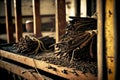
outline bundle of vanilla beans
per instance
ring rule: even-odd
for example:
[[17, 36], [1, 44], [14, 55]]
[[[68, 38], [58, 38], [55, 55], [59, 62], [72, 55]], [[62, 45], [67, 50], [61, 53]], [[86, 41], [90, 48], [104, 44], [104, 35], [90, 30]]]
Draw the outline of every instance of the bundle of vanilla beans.
[[49, 51], [50, 50], [51, 51], [52, 50], [53, 52], [54, 48], [55, 47], [48, 47], [51, 45], [55, 43], [55, 39], [52, 37], [46, 36], [38, 38], [31, 36], [26, 35], [25, 37], [20, 38], [19, 42], [13, 45], [16, 50], [17, 53], [30, 54], [37, 54], [38, 52]]
[[96, 19], [90, 18], [83, 18], [75, 17], [71, 17], [72, 19], [73, 20], [69, 21], [69, 23], [67, 27], [66, 26], [66, 31], [64, 35], [62, 35], [60, 40], [59, 43], [56, 43], [56, 48], [58, 49], [56, 53], [57, 56], [60, 57], [65, 58], [65, 59], [70, 61], [70, 62], [83, 59], [96, 59], [97, 51], [97, 32], [96, 27], [97, 29], [97, 23]]

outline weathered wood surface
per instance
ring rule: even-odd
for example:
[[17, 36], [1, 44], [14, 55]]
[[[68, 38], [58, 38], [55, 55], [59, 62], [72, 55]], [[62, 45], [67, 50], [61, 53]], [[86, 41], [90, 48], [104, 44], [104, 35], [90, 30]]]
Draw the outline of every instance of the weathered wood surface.
[[9, 63], [5, 61], [0, 60], [0, 67], [5, 69], [18, 75], [26, 79], [31, 80], [43, 80], [43, 77], [38, 75], [37, 73], [33, 71], [33, 73], [31, 69], [31, 71], [22, 67], [16, 65], [11, 63]]
[[[22, 63], [35, 68], [36, 67], [37, 68], [53, 74], [59, 76], [60, 76], [67, 79], [72, 80], [98, 80], [96, 79], [98, 78], [93, 75], [89, 73], [86, 73], [84, 74], [80, 71], [75, 70], [70, 68], [64, 67], [58, 66], [60, 65], [55, 65], [48, 63], [47, 63], [43, 61], [38, 60], [24, 56], [9, 52], [2, 50], [0, 50], [0, 56], [3, 57], [8, 58], [15, 61]], [[63, 72], [66, 71], [67, 71], [67, 74]]]

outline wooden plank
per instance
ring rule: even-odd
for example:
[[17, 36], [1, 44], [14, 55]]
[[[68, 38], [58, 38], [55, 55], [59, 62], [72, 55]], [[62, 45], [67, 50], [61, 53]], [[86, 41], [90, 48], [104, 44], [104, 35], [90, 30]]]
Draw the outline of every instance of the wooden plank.
[[[27, 65], [35, 68], [35, 67], [42, 70], [53, 74], [59, 76], [66, 78], [70, 80], [98, 80], [96, 79], [98, 78], [93, 75], [89, 73], [85, 73], [84, 75], [81, 71], [76, 70], [74, 71], [73, 69], [65, 67], [62, 67], [58, 65], [54, 65], [49, 63], [47, 63], [43, 61], [38, 60], [24, 56], [9, 52], [2, 50], [0, 50], [0, 56], [3, 57], [16, 61]], [[57, 70], [55, 70], [47, 68], [50, 66], [55, 69]], [[66, 70], [68, 73], [67, 74], [63, 73], [63, 70]], [[78, 74], [78, 76], [73, 73], [74, 72]]]
[[111, 1], [107, 0], [106, 0], [105, 9], [106, 14], [105, 12], [106, 16], [105, 14], [105, 32], [106, 46], [105, 45], [106, 49], [106, 53], [107, 65], [107, 72], [108, 80], [115, 80], [116, 77], [115, 70], [116, 72], [115, 68], [116, 70], [115, 66], [116, 68], [115, 64], [116, 66], [115, 58], [116, 60], [115, 55], [116, 55], [115, 52], [116, 49], [115, 44], [115, 39], [116, 41], [115, 36], [116, 32], [115, 31], [115, 20], [116, 22], [115, 13], [115, 0], [109, 0]]
[[14, 42], [13, 31], [12, 17], [11, 4], [11, 0], [5, 0], [5, 15], [6, 21], [6, 25], [7, 39], [7, 43], [11, 43]]
[[35, 33], [37, 37], [38, 37], [42, 36], [41, 31], [41, 24], [40, 11], [40, 0], [32, 0], [33, 6], [33, 17], [34, 31], [34, 35]]
[[15, 24], [16, 38], [16, 42], [20, 41], [19, 40], [22, 36], [22, 18], [21, 14], [22, 16], [21, 9], [21, 0], [14, 0], [14, 8], [15, 20]]
[[66, 13], [65, 4], [65, 0], [55, 0], [56, 2], [56, 42], [59, 42], [60, 38], [60, 36], [64, 34], [65, 33], [66, 21]]
[[41, 76], [40, 76], [35, 72], [33, 71], [32, 73], [32, 69], [30, 73], [30, 69], [26, 69], [22, 67], [16, 65], [5, 61], [0, 60], [0, 67], [14, 73], [28, 80], [43, 80], [45, 79]]

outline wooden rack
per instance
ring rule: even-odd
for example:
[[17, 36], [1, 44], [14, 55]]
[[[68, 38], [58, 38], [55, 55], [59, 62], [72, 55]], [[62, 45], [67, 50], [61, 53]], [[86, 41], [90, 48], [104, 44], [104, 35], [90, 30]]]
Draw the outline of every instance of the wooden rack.
[[[98, 80], [109, 79], [110, 79], [114, 80], [116, 76], [115, 75], [117, 70], [119, 70], [115, 68], [115, 66], [119, 67], [119, 65], [115, 64], [116, 61], [118, 64], [119, 60], [118, 63], [116, 60], [116, 57], [118, 61], [119, 58], [117, 56], [116, 49], [117, 42], [113, 41], [117, 39], [115, 31], [116, 24], [114, 23], [116, 20], [116, 16], [113, 14], [116, 14], [114, 10], [115, 8], [114, 3], [115, 5], [115, 1], [114, 0], [108, 1], [110, 0], [106, 0], [106, 2], [99, 0], [97, 0], [97, 7], [98, 31], [98, 38], [97, 45], [98, 43], [97, 50], [98, 51], [97, 53], [98, 59], [97, 57], [98, 64]], [[56, 41], [58, 41], [61, 34], [64, 33], [63, 29], [64, 29], [66, 24], [65, 17], [65, 0], [55, 0], [56, 2], [56, 36]], [[71, 69], [67, 68], [62, 68], [55, 65], [49, 64], [57, 68], [59, 72], [57, 72], [57, 73], [46, 68], [48, 65], [47, 63], [36, 60], [35, 59], [35, 63], [39, 63], [35, 66], [37, 66], [37, 68], [42, 69], [53, 74], [55, 74], [64, 77], [68, 79], [84, 79], [88, 80], [88, 79], [92, 80], [96, 80], [97, 78], [91, 75], [92, 74], [87, 74], [87, 76], [83, 75], [79, 70], [78, 72], [80, 76], [74, 76], [71, 72], [69, 76], [62, 73], [61, 72], [62, 69], [67, 69], [71, 71]], [[13, 31], [11, 12], [11, 0], [5, 0], [5, 7], [6, 23], [7, 41], [8, 43], [12, 43], [14, 38], [13, 37]], [[16, 43], [22, 35], [22, 28], [21, 23], [22, 25], [21, 18], [22, 20], [21, 9], [21, 0], [14, 0], [14, 11], [15, 15], [16, 39]], [[24, 64], [34, 67], [33, 59], [28, 57], [22, 56], [5, 51], [1, 50], [0, 51], [0, 55], [1, 57], [5, 57]], [[40, 34], [40, 27], [37, 26], [41, 24], [40, 20], [40, 16], [38, 14], [37, 7], [38, 9], [40, 8], [36, 6], [39, 5], [39, 0], [33, 0], [33, 8], [34, 26], [34, 34]], [[7, 68], [3, 65], [6, 65], [7, 63], [3, 61], [0, 61], [0, 67], [1, 67], [11, 70], [9, 67]], [[103, 37], [103, 35], [108, 35], [104, 37], [106, 41], [106, 44], [104, 44]], [[41, 64], [44, 64], [44, 66], [39, 65]], [[105, 23], [104, 21], [103, 19], [105, 19]], [[108, 51], [103, 51], [106, 50]], [[118, 74], [117, 76], [119, 76]], [[103, 4], [104, 3], [106, 4]], [[107, 13], [104, 13], [105, 12]], [[107, 61], [104, 61], [105, 60]]]

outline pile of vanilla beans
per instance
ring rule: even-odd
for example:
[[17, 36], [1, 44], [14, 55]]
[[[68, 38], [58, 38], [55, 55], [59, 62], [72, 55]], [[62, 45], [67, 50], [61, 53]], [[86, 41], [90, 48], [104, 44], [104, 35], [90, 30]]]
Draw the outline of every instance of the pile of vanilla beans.
[[97, 29], [96, 31], [97, 27], [97, 20], [93, 18], [83, 18], [75, 17], [71, 17], [72, 20], [70, 20], [68, 25], [67, 25], [65, 34], [61, 36], [61, 38], [59, 42], [57, 44], [56, 42], [56, 47], [57, 49], [56, 54], [59, 58], [63, 58], [70, 61], [71, 62], [79, 60], [90, 59], [95, 59], [97, 58], [96, 54], [97, 56]]
[[55, 43], [55, 39], [52, 37], [46, 36], [38, 38], [32, 36], [26, 35], [25, 37], [21, 37], [18, 43], [17, 43], [13, 45], [15, 50], [16, 50], [17, 53], [30, 54], [37, 54], [38, 52], [49, 51], [53, 51], [54, 49], [54, 47], [48, 47], [51, 45]]

